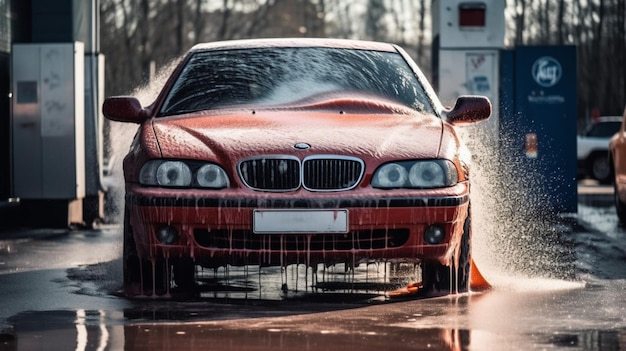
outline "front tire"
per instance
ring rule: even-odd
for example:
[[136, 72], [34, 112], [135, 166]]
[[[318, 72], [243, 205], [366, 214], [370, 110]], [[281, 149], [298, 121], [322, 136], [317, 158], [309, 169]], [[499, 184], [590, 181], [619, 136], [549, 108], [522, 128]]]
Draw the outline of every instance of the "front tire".
[[163, 259], [157, 259], [153, 262], [149, 260], [141, 259], [137, 253], [136, 244], [132, 227], [130, 223], [130, 213], [126, 208], [124, 213], [123, 246], [123, 293], [127, 296], [131, 297], [136, 296], [153, 296], [167, 294], [169, 282], [168, 275], [168, 270]]
[[173, 278], [174, 282], [182, 294], [183, 293], [188, 294], [192, 294], [196, 291], [195, 271], [195, 267], [194, 262], [190, 259], [181, 259], [173, 264], [172, 268]]
[[459, 253], [458, 268], [455, 263], [451, 266], [446, 266], [436, 261], [430, 262], [424, 262], [422, 265], [422, 288], [431, 293], [450, 292], [460, 293], [469, 291], [471, 254], [470, 246], [471, 232], [471, 220], [469, 214], [465, 220], [463, 233], [460, 244]]
[[456, 271], [456, 276], [457, 292], [465, 292], [469, 291], [470, 278], [471, 258], [471, 247], [470, 243], [471, 237], [471, 219], [469, 214], [465, 221], [464, 226], [464, 230], [463, 235], [461, 240], [461, 244], [459, 258], [459, 265]]
[[126, 208], [124, 212], [123, 233], [123, 291], [126, 296], [132, 296], [139, 295], [143, 292], [141, 288], [142, 284], [141, 264], [137, 254], [135, 241], [133, 235], [132, 229], [130, 225], [129, 212]]

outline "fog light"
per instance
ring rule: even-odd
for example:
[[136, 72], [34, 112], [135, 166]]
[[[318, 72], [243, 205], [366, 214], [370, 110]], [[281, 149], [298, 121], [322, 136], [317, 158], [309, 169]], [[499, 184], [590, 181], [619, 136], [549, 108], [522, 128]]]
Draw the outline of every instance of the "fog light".
[[445, 232], [444, 228], [439, 225], [431, 225], [425, 230], [424, 235], [424, 240], [427, 244], [431, 244], [432, 245], [441, 243], [444, 240], [445, 236]]
[[176, 243], [178, 240], [178, 233], [176, 229], [170, 226], [166, 226], [159, 228], [156, 233], [157, 238], [159, 242], [163, 244], [170, 245]]

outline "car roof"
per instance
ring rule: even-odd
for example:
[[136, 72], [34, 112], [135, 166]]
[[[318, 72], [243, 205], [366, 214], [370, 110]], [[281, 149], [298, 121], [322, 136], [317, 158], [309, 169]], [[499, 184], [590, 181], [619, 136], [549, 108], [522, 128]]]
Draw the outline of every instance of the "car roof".
[[594, 124], [598, 123], [607, 122], [620, 122], [622, 121], [622, 117], [620, 116], [600, 116], [594, 123]]
[[221, 41], [197, 44], [189, 50], [190, 52], [199, 51], [224, 50], [231, 49], [244, 49], [274, 47], [313, 47], [336, 48], [354, 49], [379, 51], [396, 52], [397, 48], [394, 44], [379, 42], [361, 40], [343, 39], [317, 38], [267, 38], [263, 39], [249, 39]]

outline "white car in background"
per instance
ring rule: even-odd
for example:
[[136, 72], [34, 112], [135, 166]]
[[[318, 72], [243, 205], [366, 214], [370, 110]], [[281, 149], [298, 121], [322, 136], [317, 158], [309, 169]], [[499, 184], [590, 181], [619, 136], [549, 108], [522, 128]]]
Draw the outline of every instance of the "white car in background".
[[607, 184], [611, 182], [611, 168], [608, 159], [608, 150], [610, 138], [619, 130], [622, 120], [621, 116], [606, 116], [601, 117], [588, 128], [584, 134], [577, 137], [577, 149], [578, 167], [579, 175], [590, 177], [599, 181], [600, 183]]

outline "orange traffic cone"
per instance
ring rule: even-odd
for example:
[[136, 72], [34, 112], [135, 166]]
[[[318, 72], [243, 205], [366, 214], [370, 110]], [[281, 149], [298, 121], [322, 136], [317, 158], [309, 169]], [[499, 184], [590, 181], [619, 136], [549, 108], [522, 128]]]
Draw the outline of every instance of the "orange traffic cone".
[[492, 288], [491, 284], [488, 283], [484, 277], [480, 272], [477, 267], [473, 259], [472, 258], [470, 269], [470, 291], [474, 291], [479, 292], [488, 290]]
[[388, 291], [387, 294], [388, 297], [400, 297], [412, 295], [416, 295], [421, 287], [422, 282], [414, 282], [409, 284], [405, 287], [397, 289], [392, 291]]

